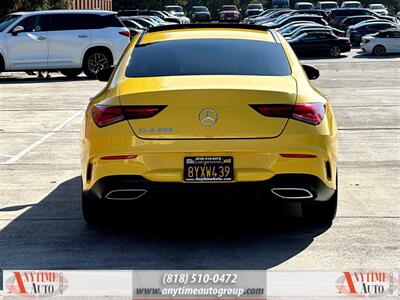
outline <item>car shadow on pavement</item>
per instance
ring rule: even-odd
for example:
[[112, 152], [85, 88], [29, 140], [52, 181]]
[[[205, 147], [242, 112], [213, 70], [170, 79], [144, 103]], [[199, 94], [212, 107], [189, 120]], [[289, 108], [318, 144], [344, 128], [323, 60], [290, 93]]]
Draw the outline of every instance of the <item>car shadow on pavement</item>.
[[[0, 269], [267, 269], [278, 265], [299, 254], [313, 242], [314, 238], [326, 231], [330, 226], [316, 228], [304, 224], [298, 216], [295, 208], [278, 204], [259, 205], [248, 196], [242, 195], [241, 200], [223, 200], [205, 191], [195, 195], [183, 195], [177, 190], [174, 199], [165, 197], [146, 203], [116, 207], [109, 215], [116, 215], [113, 222], [99, 227], [88, 227], [81, 216], [80, 203], [80, 177], [75, 177], [62, 183], [37, 204], [33, 205], [18, 217], [13, 220], [0, 231]], [[6, 212], [25, 208], [21, 207], [3, 208]]]
[[353, 58], [360, 59], [360, 58], [365, 59], [373, 59], [377, 60], [384, 59], [396, 59], [400, 58], [400, 54], [394, 55], [388, 55], [378, 56], [370, 54], [366, 54], [366, 53], [361, 52], [354, 55]]
[[52, 75], [52, 77], [48, 78], [39, 78], [36, 76], [22, 76], [13, 74], [11, 75], [6, 75], [0, 74], [0, 86], [2, 83], [11, 84], [32, 83], [42, 83], [61, 82], [82, 81], [91, 81], [94, 79], [90, 79], [85, 76], [81, 76], [73, 78], [65, 77], [67, 76], [57, 75]]
[[311, 55], [298, 55], [298, 58], [301, 60], [316, 60], [320, 59], [327, 60], [332, 60], [341, 59], [348, 58], [346, 57], [348, 56], [343, 54], [338, 57], [326, 56], [317, 56], [313, 55], [309, 54]]

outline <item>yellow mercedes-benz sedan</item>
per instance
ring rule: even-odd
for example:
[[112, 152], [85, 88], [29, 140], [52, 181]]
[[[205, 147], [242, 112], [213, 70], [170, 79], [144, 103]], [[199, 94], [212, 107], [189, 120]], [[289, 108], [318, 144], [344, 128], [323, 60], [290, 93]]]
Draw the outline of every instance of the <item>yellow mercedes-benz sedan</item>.
[[253, 25], [198, 24], [194, 25], [177, 25], [153, 28], [134, 37], [116, 67], [100, 70], [97, 79], [108, 82], [105, 88], [92, 99], [86, 110], [81, 137], [82, 179], [82, 203], [84, 219], [90, 224], [101, 221], [110, 203], [120, 201], [146, 201], [147, 196], [164, 189], [216, 189], [223, 190], [251, 188], [259, 191], [259, 202], [274, 199], [301, 202], [303, 216], [313, 221], [330, 222], [335, 217], [337, 204], [337, 128], [329, 102], [308, 80], [318, 78], [320, 72], [312, 67], [301, 65], [288, 43], [277, 32]]

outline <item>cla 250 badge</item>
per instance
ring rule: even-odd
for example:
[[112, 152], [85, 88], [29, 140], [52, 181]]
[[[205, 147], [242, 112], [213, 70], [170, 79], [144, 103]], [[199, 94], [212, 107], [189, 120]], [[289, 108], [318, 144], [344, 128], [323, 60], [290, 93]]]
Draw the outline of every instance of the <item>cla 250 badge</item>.
[[140, 133], [168, 133], [173, 132], [173, 128], [140, 128], [138, 129]]

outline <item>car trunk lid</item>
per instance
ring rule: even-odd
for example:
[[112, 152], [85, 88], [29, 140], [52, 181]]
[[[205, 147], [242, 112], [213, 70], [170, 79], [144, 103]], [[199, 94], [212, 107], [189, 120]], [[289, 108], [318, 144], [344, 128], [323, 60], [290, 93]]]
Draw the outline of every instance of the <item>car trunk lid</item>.
[[135, 135], [144, 139], [217, 139], [266, 138], [271, 138], [279, 136], [287, 123], [287, 118], [276, 118], [263, 116], [250, 106], [256, 104], [295, 104], [297, 91], [296, 81], [290, 76], [172, 76], [170, 77], [135, 78], [128, 78], [122, 81], [120, 88], [120, 97], [121, 105], [128, 106], [164, 105], [168, 106], [152, 118], [130, 120], [128, 121]]

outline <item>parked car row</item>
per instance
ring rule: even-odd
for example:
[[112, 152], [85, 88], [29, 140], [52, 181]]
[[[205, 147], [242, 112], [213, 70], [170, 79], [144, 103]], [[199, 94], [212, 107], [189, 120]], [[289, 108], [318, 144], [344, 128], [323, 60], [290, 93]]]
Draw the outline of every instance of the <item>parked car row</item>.
[[[290, 44], [296, 53], [301, 54], [307, 53], [327, 55], [338, 57], [342, 53], [351, 51], [351, 45], [359, 45], [365, 36], [377, 33], [385, 29], [399, 30], [399, 23], [396, 18], [383, 14], [379, 14], [372, 10], [361, 8], [337, 8], [331, 9], [328, 14], [326, 10], [313, 8], [305, 2], [299, 2], [294, 6], [298, 9], [278, 9], [265, 11], [258, 15], [248, 17], [244, 21], [244, 23], [264, 26], [270, 29], [277, 29]], [[390, 52], [394, 51], [392, 47], [386, 47], [379, 45], [372, 53], [376, 54]], [[355, 1], [348, 1], [343, 3], [344, 6], [349, 7], [356, 6]], [[389, 34], [397, 37], [397, 32]], [[319, 2], [319, 8], [324, 2]]]

